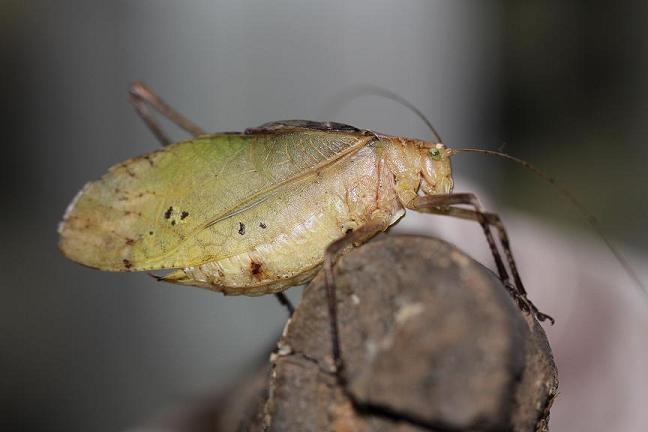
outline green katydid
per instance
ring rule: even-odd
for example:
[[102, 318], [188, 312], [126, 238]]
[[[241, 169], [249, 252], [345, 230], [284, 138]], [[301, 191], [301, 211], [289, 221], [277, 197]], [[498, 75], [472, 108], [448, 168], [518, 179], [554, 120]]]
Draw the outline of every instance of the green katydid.
[[[60, 249], [69, 258], [90, 267], [110, 271], [172, 270], [158, 280], [201, 287], [231, 295], [279, 294], [289, 287], [308, 282], [324, 265], [331, 318], [334, 357], [340, 378], [343, 367], [339, 346], [332, 266], [336, 258], [344, 249], [363, 242], [394, 224], [409, 210], [453, 216], [477, 221], [482, 227], [501, 279], [521, 308], [541, 320], [552, 319], [541, 312], [527, 299], [503, 224], [497, 214], [485, 212], [476, 196], [470, 193], [452, 193], [453, 182], [450, 158], [459, 151], [482, 151], [477, 149], [452, 149], [441, 143], [382, 134], [338, 123], [295, 120], [269, 123], [238, 133], [208, 134], [171, 108], [142, 83], [133, 84], [130, 97], [138, 113], [162, 143], [163, 148], [114, 166], [100, 179], [87, 184], [69, 206], [60, 225]], [[149, 105], [194, 136], [188, 140], [172, 144], [147, 109]], [[504, 260], [500, 252], [492, 228], [496, 229]]]

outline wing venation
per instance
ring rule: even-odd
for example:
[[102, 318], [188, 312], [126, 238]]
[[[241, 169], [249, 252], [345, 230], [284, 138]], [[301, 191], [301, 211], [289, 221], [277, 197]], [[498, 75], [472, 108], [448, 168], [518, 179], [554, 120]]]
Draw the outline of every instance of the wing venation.
[[129, 271], [185, 267], [233, 255], [237, 252], [230, 246], [223, 250], [226, 239], [221, 225], [229, 223], [230, 215], [264, 205], [265, 197], [278, 193], [282, 187], [361, 148], [368, 140], [361, 131], [326, 132], [316, 128], [303, 128], [289, 122], [282, 130], [236, 134], [216, 134], [174, 144], [146, 155], [128, 160], [111, 168], [101, 179], [88, 183], [68, 209], [60, 226], [60, 248], [70, 258], [83, 264], [104, 270]]

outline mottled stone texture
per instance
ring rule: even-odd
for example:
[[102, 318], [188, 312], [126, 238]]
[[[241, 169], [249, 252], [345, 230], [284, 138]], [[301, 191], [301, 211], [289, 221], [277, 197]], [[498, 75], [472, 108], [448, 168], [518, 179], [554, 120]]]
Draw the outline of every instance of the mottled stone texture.
[[[326, 297], [321, 273], [308, 287], [272, 358], [272, 372], [257, 382], [256, 397], [247, 398], [246, 417], [219, 430], [280, 431], [410, 431], [430, 430], [453, 431], [527, 431], [546, 430], [549, 407], [557, 391], [557, 374], [545, 333], [535, 320], [518, 310], [496, 275], [448, 243], [433, 238], [404, 236], [387, 236], [356, 249], [340, 259], [335, 267], [342, 352], [347, 366], [348, 390], [359, 404], [355, 406], [338, 386], [333, 373]], [[243, 386], [225, 399], [243, 402], [235, 393], [243, 390]]]

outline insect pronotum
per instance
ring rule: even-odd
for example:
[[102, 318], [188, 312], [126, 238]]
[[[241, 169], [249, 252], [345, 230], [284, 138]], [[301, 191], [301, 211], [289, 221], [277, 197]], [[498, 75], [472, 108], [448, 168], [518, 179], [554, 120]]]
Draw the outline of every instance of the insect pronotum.
[[[133, 83], [129, 97], [139, 115], [162, 144], [163, 148], [113, 166], [101, 179], [86, 184], [67, 209], [59, 227], [61, 251], [72, 260], [97, 269], [109, 271], [137, 271], [172, 270], [157, 279], [173, 283], [198, 286], [231, 295], [279, 294], [286, 288], [308, 282], [324, 266], [331, 326], [333, 353], [338, 379], [344, 383], [344, 366], [339, 346], [335, 292], [332, 268], [337, 255], [350, 245], [361, 243], [400, 220], [406, 209], [473, 220], [480, 223], [494, 259], [499, 276], [521, 309], [541, 320], [552, 319], [538, 310], [527, 297], [512, 254], [506, 230], [497, 214], [485, 212], [477, 197], [471, 193], [454, 193], [450, 157], [458, 152], [441, 143], [381, 134], [338, 123], [294, 120], [269, 123], [242, 132], [209, 134], [171, 108], [142, 83]], [[172, 143], [148, 110], [149, 105], [193, 136], [190, 140]], [[289, 306], [284, 296], [278, 298]]]

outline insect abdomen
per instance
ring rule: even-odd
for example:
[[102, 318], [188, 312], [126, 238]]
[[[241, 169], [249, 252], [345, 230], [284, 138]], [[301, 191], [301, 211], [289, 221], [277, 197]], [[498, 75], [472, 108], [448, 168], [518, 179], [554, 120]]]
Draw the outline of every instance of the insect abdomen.
[[[379, 175], [389, 179], [391, 175], [380, 171], [379, 157], [374, 148], [368, 147], [349, 158], [325, 169], [269, 198], [261, 208], [252, 208], [233, 217], [228, 223], [231, 242], [243, 241], [251, 245], [248, 249], [226, 258], [187, 268], [182, 271], [186, 276], [186, 280], [174, 282], [196, 284], [229, 294], [259, 295], [279, 291], [287, 287], [306, 282], [312, 278], [321, 265], [326, 247], [332, 242], [342, 237], [346, 232], [366, 223], [377, 206]], [[381, 197], [382, 204], [389, 202], [394, 214], [402, 209], [393, 194]], [[383, 194], [394, 188], [382, 188]]]

